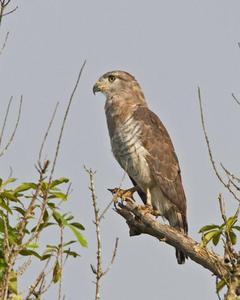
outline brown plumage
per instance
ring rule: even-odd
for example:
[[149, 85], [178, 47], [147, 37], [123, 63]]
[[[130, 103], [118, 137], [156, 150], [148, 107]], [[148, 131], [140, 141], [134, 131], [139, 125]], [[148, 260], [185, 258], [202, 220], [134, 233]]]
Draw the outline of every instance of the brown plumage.
[[[100, 91], [106, 95], [105, 110], [113, 154], [121, 166], [128, 174], [134, 185], [138, 187], [138, 192], [145, 205], [151, 206], [162, 216], [168, 220], [170, 225], [187, 234], [188, 228], [186, 214], [186, 200], [182, 184], [179, 164], [169, 135], [166, 129], [158, 117], [149, 109], [145, 100], [144, 95], [139, 85], [133, 76], [126, 72], [120, 71], [113, 71], [105, 74], [98, 80], [93, 89], [94, 93]], [[182, 264], [185, 260], [185, 254], [176, 249], [177, 263]]]

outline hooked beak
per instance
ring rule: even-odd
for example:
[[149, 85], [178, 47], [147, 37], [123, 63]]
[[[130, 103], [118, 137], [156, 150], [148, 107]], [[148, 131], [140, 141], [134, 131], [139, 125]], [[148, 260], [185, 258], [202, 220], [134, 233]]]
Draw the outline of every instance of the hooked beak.
[[108, 88], [105, 82], [101, 80], [98, 80], [93, 87], [93, 92], [95, 96], [95, 93], [100, 92], [104, 93], [107, 89]]
[[94, 94], [101, 91], [99, 86], [99, 82], [96, 82], [94, 86], [93, 87], [93, 94], [96, 95]]

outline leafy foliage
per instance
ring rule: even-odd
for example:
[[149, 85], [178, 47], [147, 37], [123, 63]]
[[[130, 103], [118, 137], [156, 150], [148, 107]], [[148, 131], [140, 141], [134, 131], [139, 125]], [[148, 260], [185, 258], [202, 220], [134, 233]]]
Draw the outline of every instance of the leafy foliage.
[[[40, 261], [50, 261], [53, 257], [52, 270], [52, 282], [56, 283], [60, 280], [62, 271], [61, 260], [61, 256], [65, 256], [65, 260], [70, 257], [76, 258], [81, 256], [71, 248], [73, 244], [77, 243], [83, 247], [87, 247], [87, 241], [81, 232], [85, 229], [82, 224], [74, 220], [74, 216], [69, 213], [62, 214], [59, 207], [66, 202], [69, 197], [68, 193], [60, 189], [60, 185], [66, 184], [70, 181], [63, 177], [50, 182], [44, 181], [43, 171], [38, 182], [25, 182], [15, 187], [10, 187], [16, 182], [16, 178], [9, 178], [6, 180], [0, 179], [0, 282], [4, 282], [7, 276], [9, 292], [17, 296], [17, 276], [14, 267], [17, 257], [33, 257]], [[47, 230], [50, 226], [56, 228], [59, 233], [60, 244], [45, 245], [45, 249], [40, 249], [39, 242], [39, 238], [43, 231]], [[67, 241], [63, 241], [63, 231], [68, 227], [73, 234], [74, 239]]]
[[236, 214], [226, 219], [226, 221], [220, 225], [212, 224], [203, 226], [199, 231], [202, 235], [202, 245], [205, 246], [211, 241], [212, 242], [214, 246], [218, 245], [221, 237], [224, 241], [229, 241], [232, 245], [236, 245], [237, 241], [237, 238], [236, 231], [240, 231], [240, 227], [238, 224], [237, 226], [238, 219]]

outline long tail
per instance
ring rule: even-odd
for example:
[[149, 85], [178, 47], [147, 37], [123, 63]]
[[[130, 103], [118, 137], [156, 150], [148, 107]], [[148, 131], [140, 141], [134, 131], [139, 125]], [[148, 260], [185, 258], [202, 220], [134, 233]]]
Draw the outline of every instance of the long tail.
[[[188, 226], [186, 218], [187, 217], [183, 215], [175, 210], [171, 210], [168, 215], [168, 218], [170, 225], [183, 233], [187, 234], [188, 232]], [[176, 256], [178, 264], [184, 264], [186, 259], [187, 259], [187, 255], [181, 251], [176, 248]]]

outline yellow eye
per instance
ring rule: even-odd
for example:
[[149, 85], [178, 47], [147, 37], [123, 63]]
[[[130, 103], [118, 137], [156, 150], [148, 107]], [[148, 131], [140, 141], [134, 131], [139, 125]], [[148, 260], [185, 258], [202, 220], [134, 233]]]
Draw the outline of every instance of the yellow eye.
[[115, 81], [116, 77], [113, 75], [109, 75], [108, 78], [109, 82], [111, 83]]

